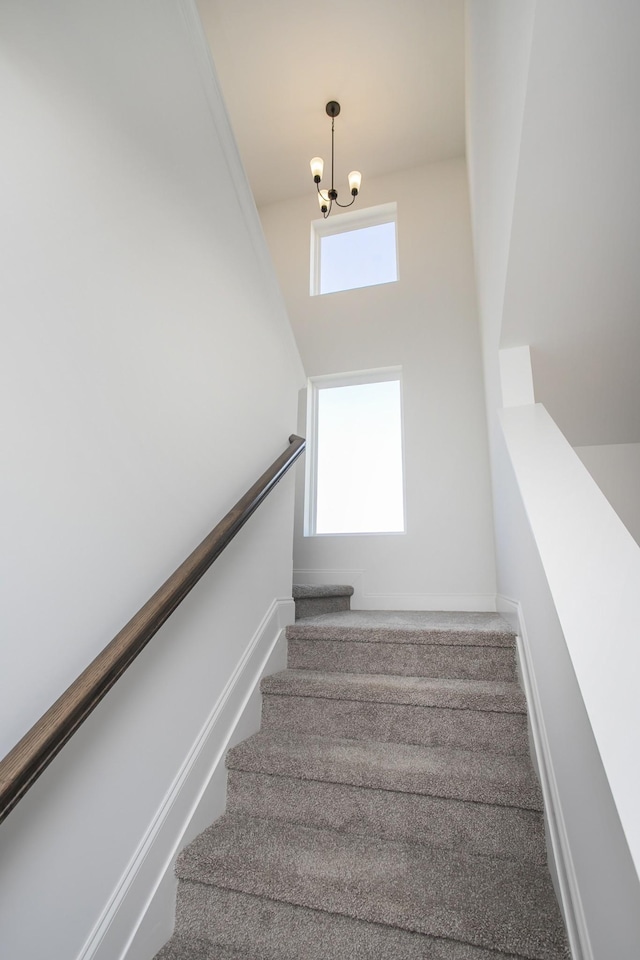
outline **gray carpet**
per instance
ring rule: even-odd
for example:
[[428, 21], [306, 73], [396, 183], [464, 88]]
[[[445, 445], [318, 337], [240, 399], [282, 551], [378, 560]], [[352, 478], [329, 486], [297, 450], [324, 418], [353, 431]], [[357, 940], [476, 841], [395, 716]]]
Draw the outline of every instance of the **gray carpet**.
[[262, 725], [265, 730], [296, 732], [396, 743], [405, 743], [435, 746], [457, 746], [470, 749], [482, 749], [496, 753], [527, 753], [529, 749], [525, 715], [519, 714], [505, 714], [496, 712], [431, 708], [413, 705], [306, 697], [264, 695], [263, 700]]
[[564, 933], [546, 869], [521, 861], [475, 857], [429, 847], [254, 818], [227, 814], [184, 850], [177, 863], [177, 877], [303, 906], [491, 949], [546, 960], [562, 956]]
[[263, 679], [261, 686], [263, 694], [313, 697], [354, 701], [404, 704], [418, 706], [519, 713], [526, 714], [526, 699], [517, 683], [498, 681], [470, 681], [462, 679], [439, 679], [415, 677], [384, 676], [379, 674], [360, 675], [300, 670], [286, 670]]
[[330, 584], [318, 585], [293, 584], [292, 594], [295, 605], [295, 620], [322, 614], [349, 610], [351, 599], [355, 589], [351, 586]]
[[235, 747], [226, 755], [229, 769], [326, 782], [351, 784], [360, 787], [450, 798], [487, 804], [497, 804], [541, 811], [542, 803], [539, 786], [528, 757], [498, 755], [489, 753], [403, 744], [394, 744], [393, 749], [381, 742], [323, 737], [315, 735], [288, 734], [260, 732]]
[[318, 639], [376, 642], [415, 643], [480, 646], [513, 646], [513, 634], [505, 620], [499, 614], [471, 612], [375, 611], [366, 610], [331, 613], [309, 619], [303, 623], [297, 623], [289, 628], [287, 634], [292, 639]]
[[256, 954], [249, 954], [215, 944], [211, 941], [204, 938], [183, 936], [176, 934], [157, 955], [156, 960], [260, 960]]
[[370, 674], [375, 672], [390, 675], [516, 681], [513, 647], [462, 646], [438, 644], [429, 646], [425, 644], [348, 641], [333, 641], [320, 638], [310, 640], [289, 638], [288, 664], [290, 668], [299, 669]]
[[[319, 615], [289, 626], [290, 668], [263, 681], [263, 730], [232, 749], [226, 758], [229, 771], [227, 813], [185, 849], [178, 859], [176, 934], [157, 958], [163, 960], [441, 960], [563, 960], [571, 956], [547, 869], [540, 791], [529, 760], [524, 697], [514, 681], [514, 636], [496, 614], [470, 614], [342, 611]], [[299, 665], [300, 644], [311, 661], [315, 647], [320, 666]], [[359, 669], [349, 669], [356, 649], [362, 650]]]
[[340, 914], [332, 914], [244, 893], [182, 880], [179, 885], [176, 918], [184, 937], [207, 940], [212, 943], [231, 940], [253, 960], [522, 960], [521, 956], [482, 949], [469, 944], [412, 933], [397, 927], [357, 920]]
[[483, 856], [526, 859], [542, 865], [547, 861], [541, 813], [532, 810], [475, 802], [469, 802], [435, 796], [370, 788], [365, 790], [349, 784], [309, 780], [232, 770], [229, 775], [227, 808], [228, 812], [284, 821], [393, 840], [401, 840]]

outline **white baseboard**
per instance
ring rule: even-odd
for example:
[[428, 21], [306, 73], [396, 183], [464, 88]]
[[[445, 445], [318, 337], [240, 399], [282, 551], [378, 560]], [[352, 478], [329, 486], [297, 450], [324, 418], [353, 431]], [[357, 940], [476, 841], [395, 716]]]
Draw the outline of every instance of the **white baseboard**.
[[470, 612], [474, 611], [489, 612], [494, 612], [496, 608], [496, 601], [495, 594], [488, 595], [482, 594], [445, 594], [441, 595], [431, 594], [365, 594], [358, 609], [385, 610], [444, 611], [459, 611]]
[[294, 604], [290, 598], [273, 601], [190, 750], [90, 936], [76, 960], [149, 960], [173, 933], [176, 885], [172, 869], [179, 850], [224, 811], [226, 798], [226, 773], [223, 757], [230, 746], [256, 732], [260, 724], [260, 700], [259, 685], [262, 675], [286, 667], [286, 644], [283, 627], [294, 621]]
[[496, 608], [496, 594], [378, 594], [368, 592], [366, 586], [366, 571], [361, 569], [294, 569], [292, 582], [319, 585], [330, 583], [351, 585], [355, 588], [350, 607], [355, 610], [378, 610], [471, 611], [494, 612]]
[[527, 700], [532, 745], [535, 753], [534, 761], [539, 777], [543, 797], [549, 852], [554, 862], [549, 866], [555, 871], [556, 887], [564, 917], [573, 960], [594, 960], [561, 804], [550, 751], [528, 637], [520, 603], [504, 596], [497, 595], [497, 610], [506, 618], [517, 634], [517, 649], [521, 681]]

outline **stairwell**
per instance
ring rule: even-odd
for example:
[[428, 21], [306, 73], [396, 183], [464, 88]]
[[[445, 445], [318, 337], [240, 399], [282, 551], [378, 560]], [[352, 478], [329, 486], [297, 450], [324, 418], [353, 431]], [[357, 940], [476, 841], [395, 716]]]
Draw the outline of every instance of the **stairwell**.
[[541, 794], [529, 757], [525, 699], [516, 681], [514, 635], [500, 615], [479, 613], [380, 612], [344, 610], [346, 593], [329, 594], [326, 587], [317, 597], [325, 611], [332, 601], [339, 609], [313, 616], [313, 592], [302, 594], [304, 617], [288, 628], [288, 670], [262, 680], [263, 710], [261, 731], [231, 750], [227, 757], [228, 777], [227, 812], [183, 851], [175, 867], [179, 879], [175, 933], [156, 960], [370, 960], [387, 957], [397, 960], [552, 960], [571, 957], [547, 867]]

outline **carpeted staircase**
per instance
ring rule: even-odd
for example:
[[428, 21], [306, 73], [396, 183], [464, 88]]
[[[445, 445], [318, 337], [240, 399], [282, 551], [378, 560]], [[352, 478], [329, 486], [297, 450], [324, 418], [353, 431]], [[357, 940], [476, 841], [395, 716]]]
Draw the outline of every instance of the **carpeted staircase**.
[[228, 812], [185, 849], [176, 863], [179, 883], [175, 934], [156, 960], [554, 960], [571, 957], [547, 868], [540, 792], [529, 758], [525, 699], [516, 681], [513, 633], [497, 614], [341, 611], [301, 619], [287, 629], [289, 670], [263, 680], [262, 731], [228, 752]]

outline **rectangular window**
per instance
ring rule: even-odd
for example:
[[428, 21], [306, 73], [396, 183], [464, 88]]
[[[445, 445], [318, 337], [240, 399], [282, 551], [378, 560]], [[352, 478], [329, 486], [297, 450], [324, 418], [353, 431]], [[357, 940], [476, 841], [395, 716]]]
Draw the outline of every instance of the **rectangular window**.
[[318, 295], [392, 282], [398, 280], [397, 236], [397, 208], [395, 202], [311, 222], [311, 295]]
[[345, 375], [311, 378], [308, 387], [307, 435], [308, 439], [305, 529], [306, 536], [405, 532], [402, 433], [402, 408], [400, 368], [392, 368]]

